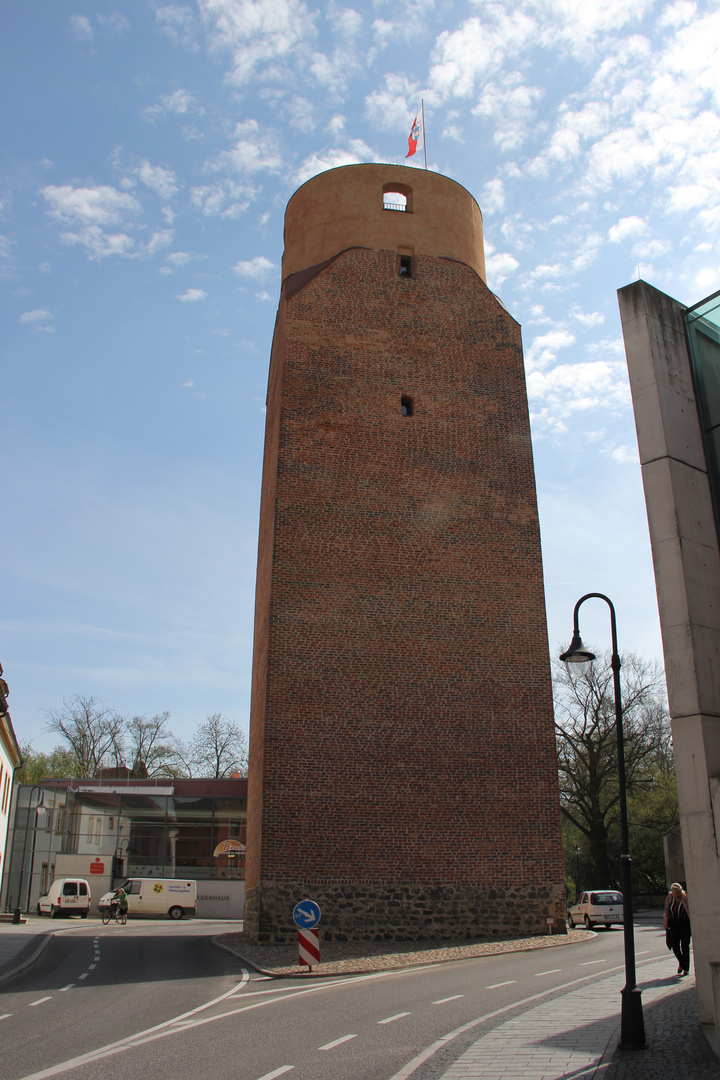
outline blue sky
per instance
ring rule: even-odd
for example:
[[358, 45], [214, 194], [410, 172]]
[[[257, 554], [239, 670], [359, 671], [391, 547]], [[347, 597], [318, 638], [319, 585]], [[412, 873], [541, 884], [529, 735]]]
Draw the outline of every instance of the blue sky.
[[[649, 541], [615, 290], [640, 276], [689, 305], [720, 287], [717, 233], [720, 226], [720, 12], [716, 4], [643, 0], [472, 2], [392, 0], [348, 6], [292, 0], [201, 0], [189, 4], [28, 1], [5, 9], [0, 64], [3, 87], [0, 194], [3, 578], [0, 649], [17, 737], [49, 749], [43, 713], [74, 693], [93, 694], [127, 715], [170, 711], [173, 730], [186, 738], [209, 712], [248, 725], [255, 569], [267, 368], [278, 293], [284, 207], [297, 186], [319, 170], [356, 161], [405, 162], [408, 133], [421, 99], [425, 99], [429, 166], [459, 181], [476, 197], [484, 215], [489, 283], [523, 327], [541, 517], [551, 650], [569, 637], [573, 604], [584, 591], [606, 591], [616, 603], [621, 647], [662, 659]], [[583, 637], [603, 647], [609, 640], [608, 612], [600, 603], [583, 608]]]

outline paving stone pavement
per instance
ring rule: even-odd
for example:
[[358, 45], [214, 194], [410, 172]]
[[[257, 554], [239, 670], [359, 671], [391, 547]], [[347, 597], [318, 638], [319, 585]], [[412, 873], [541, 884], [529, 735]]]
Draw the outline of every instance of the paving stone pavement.
[[638, 979], [643, 990], [643, 1008], [648, 1048], [637, 1051], [618, 1050], [620, 993], [625, 975], [618, 974], [595, 980], [510, 1018], [481, 1037], [443, 1072], [434, 1074], [443, 1080], [667, 1080], [685, 1076], [690, 1080], [719, 1080], [720, 1065], [701, 1030], [697, 1014], [694, 979], [679, 980], [668, 972], [668, 963], [666, 959], [643, 967]]

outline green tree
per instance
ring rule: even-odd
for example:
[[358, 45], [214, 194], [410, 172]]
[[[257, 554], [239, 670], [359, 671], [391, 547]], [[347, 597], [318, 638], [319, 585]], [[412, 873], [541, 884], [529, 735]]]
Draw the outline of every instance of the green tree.
[[[613, 677], [609, 652], [594, 662], [587, 674], [575, 679], [559, 661], [554, 666], [554, 698], [562, 813], [565, 819], [566, 869], [574, 882], [577, 875], [576, 845], [580, 847], [581, 887], [606, 887], [619, 885], [619, 798]], [[670, 722], [665, 700], [664, 675], [659, 666], [632, 653], [622, 658], [621, 686], [631, 852], [637, 891], [659, 891], [654, 887], [662, 878], [664, 892], [662, 833], [677, 821], [677, 799], [672, 762]]]
[[15, 775], [15, 782], [19, 784], [36, 784], [45, 779], [71, 778], [78, 775], [77, 759], [72, 751], [66, 747], [58, 746], [48, 754], [33, 750], [32, 742], [21, 745], [22, 763], [21, 767]]

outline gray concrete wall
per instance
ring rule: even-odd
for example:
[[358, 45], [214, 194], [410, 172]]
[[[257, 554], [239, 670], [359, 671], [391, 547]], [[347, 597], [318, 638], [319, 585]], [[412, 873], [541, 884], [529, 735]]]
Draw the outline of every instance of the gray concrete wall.
[[685, 338], [681, 304], [640, 280], [619, 290], [618, 294], [635, 417], [654, 564], [674, 746], [683, 844], [691, 915], [700, 1018], [704, 1024], [716, 1023], [712, 965], [720, 962], [720, 715], [720, 556], [700, 427]]

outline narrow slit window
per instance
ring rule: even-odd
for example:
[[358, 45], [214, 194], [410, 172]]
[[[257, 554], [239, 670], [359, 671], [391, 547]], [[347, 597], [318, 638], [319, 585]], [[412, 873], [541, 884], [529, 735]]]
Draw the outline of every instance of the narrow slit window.
[[412, 278], [412, 265], [410, 256], [400, 255], [400, 266], [399, 273], [401, 277]]
[[411, 417], [414, 411], [413, 406], [413, 399], [408, 396], [401, 396], [401, 414], [406, 417]]

